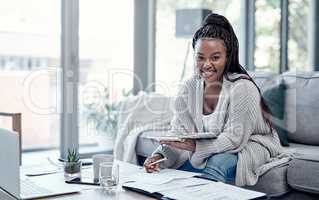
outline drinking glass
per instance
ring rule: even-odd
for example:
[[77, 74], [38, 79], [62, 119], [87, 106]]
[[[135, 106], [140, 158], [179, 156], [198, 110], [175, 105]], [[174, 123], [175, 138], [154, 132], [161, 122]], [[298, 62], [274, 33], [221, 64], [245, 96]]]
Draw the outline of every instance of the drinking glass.
[[93, 168], [94, 182], [99, 182], [99, 168], [101, 163], [106, 162], [113, 162], [114, 159], [113, 155], [107, 154], [97, 154], [93, 155]]
[[112, 162], [102, 162], [104, 163], [100, 163], [99, 172], [99, 179], [100, 185], [104, 190], [109, 191], [115, 191], [119, 182], [119, 167], [118, 163]]

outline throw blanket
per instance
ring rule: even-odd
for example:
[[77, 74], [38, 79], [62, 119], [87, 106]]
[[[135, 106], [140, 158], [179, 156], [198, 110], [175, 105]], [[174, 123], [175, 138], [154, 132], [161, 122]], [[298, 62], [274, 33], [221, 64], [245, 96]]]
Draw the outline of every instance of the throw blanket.
[[[168, 158], [162, 165], [164, 167], [179, 168], [188, 158], [194, 167], [199, 168], [204, 168], [209, 157], [215, 154], [226, 152], [238, 154], [238, 159], [235, 184], [239, 186], [256, 184], [259, 177], [270, 169], [277, 166], [286, 164], [291, 159], [290, 155], [285, 154], [275, 130], [271, 131], [268, 125], [264, 121], [260, 105], [260, 95], [255, 85], [250, 80], [241, 79], [234, 82], [229, 81], [224, 77], [222, 85], [222, 89], [214, 112], [217, 116], [212, 129], [208, 131], [219, 136], [215, 139], [196, 140], [196, 149], [194, 153], [177, 149], [167, 146], [159, 146], [154, 153], [159, 153]], [[185, 134], [203, 132], [203, 123], [202, 119], [203, 113], [203, 99], [204, 81], [196, 75], [187, 80], [181, 88], [174, 105], [174, 117], [171, 124], [172, 126], [171, 132], [178, 134]], [[230, 80], [244, 75], [234, 74], [229, 74]]]
[[173, 114], [170, 108], [170, 98], [157, 94], [147, 94], [143, 92], [136, 96], [131, 97], [121, 104], [120, 113], [118, 124], [119, 129], [117, 135], [114, 148], [114, 155], [116, 159], [134, 164], [137, 164], [137, 158], [135, 150], [137, 140], [139, 135], [145, 131], [154, 130], [166, 130], [170, 129], [170, 122], [172, 118]]

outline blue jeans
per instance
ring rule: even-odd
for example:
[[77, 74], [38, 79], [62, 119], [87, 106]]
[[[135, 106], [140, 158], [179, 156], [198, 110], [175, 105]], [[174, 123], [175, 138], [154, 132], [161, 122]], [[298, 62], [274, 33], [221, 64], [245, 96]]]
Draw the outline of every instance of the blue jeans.
[[199, 169], [195, 168], [191, 165], [189, 161], [187, 161], [179, 168], [177, 169], [181, 170], [193, 172], [203, 173], [204, 176], [211, 179], [226, 183], [234, 183], [235, 181], [236, 174], [236, 170], [238, 158], [237, 154], [223, 153], [219, 154], [216, 154], [208, 158], [206, 167], [203, 169]]

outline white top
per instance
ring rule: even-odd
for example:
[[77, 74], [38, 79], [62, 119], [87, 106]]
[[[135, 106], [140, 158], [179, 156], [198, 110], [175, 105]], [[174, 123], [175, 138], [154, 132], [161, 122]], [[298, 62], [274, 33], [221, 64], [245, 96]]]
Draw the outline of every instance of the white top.
[[203, 130], [204, 132], [208, 132], [213, 131], [214, 127], [213, 124], [214, 126], [214, 122], [216, 122], [216, 115], [218, 115], [214, 112], [212, 113], [207, 115], [203, 114], [202, 116], [203, 126]]
[[[225, 98], [221, 92], [218, 99], [218, 100], [213, 112], [207, 115], [202, 112], [202, 116], [203, 132], [221, 132], [223, 127], [219, 124], [224, 124], [225, 122], [225, 117], [224, 115], [225, 111], [220, 109], [220, 102], [224, 101], [224, 97]], [[204, 102], [204, 99], [203, 100]]]

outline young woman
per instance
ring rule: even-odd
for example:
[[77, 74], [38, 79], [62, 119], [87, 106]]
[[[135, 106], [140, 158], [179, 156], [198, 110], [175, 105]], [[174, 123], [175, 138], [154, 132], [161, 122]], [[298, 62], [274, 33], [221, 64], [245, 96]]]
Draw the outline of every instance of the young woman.
[[[211, 14], [205, 18], [202, 26], [198, 29], [193, 38], [194, 59], [197, 73], [183, 84], [175, 101], [175, 110], [171, 133], [176, 134], [191, 134], [201, 132], [209, 132], [218, 135], [215, 139], [186, 140], [182, 142], [161, 141], [162, 145], [158, 147], [151, 157], [147, 158], [144, 165], [147, 172], [154, 172], [163, 167], [167, 167], [190, 171], [201, 172], [208, 177], [222, 182], [233, 183], [240, 186], [245, 185], [254, 185], [257, 181], [259, 176], [271, 168], [282, 163], [286, 162], [290, 159], [278, 156], [283, 152], [277, 133], [272, 127], [268, 117], [269, 111], [262, 98], [258, 87], [243, 67], [239, 64], [238, 53], [238, 41], [232, 27], [226, 18], [217, 14]], [[151, 163], [164, 157], [168, 159], [163, 162], [155, 164]]]

